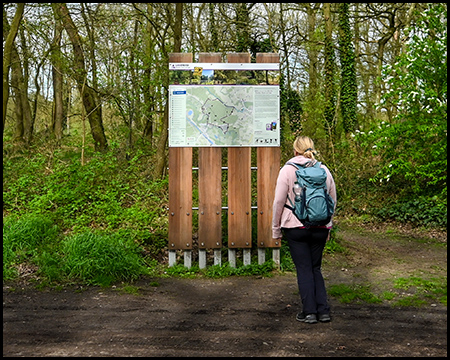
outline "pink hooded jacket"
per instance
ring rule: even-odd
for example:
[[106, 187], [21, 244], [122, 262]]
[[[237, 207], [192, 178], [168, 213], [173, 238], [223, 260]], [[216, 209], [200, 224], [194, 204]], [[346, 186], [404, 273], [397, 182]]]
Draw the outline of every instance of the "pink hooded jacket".
[[[280, 170], [277, 180], [273, 205], [272, 236], [274, 239], [278, 239], [282, 237], [281, 228], [291, 228], [302, 227], [303, 225], [296, 217], [290, 209], [284, 207], [285, 204], [290, 205], [289, 201], [287, 199], [288, 194], [293, 204], [294, 200], [293, 185], [296, 180], [295, 167], [291, 165], [285, 165]], [[324, 168], [327, 174], [327, 178], [326, 182], [328, 192], [335, 202], [335, 209], [337, 200], [336, 193], [336, 188], [334, 180], [329, 170], [325, 165], [321, 164], [321, 167]], [[290, 159], [289, 162], [292, 162], [303, 165], [312, 160], [301, 155], [300, 155]], [[332, 228], [332, 220], [324, 227], [328, 228]], [[312, 165], [318, 160], [313, 160]]]

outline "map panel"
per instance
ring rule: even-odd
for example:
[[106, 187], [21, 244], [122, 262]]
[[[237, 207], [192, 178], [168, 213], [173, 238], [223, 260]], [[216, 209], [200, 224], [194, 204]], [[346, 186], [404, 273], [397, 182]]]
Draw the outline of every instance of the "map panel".
[[223, 147], [234, 146], [279, 146], [279, 86], [215, 85], [170, 85], [169, 90], [169, 146], [186, 146], [190, 147], [215, 146]]

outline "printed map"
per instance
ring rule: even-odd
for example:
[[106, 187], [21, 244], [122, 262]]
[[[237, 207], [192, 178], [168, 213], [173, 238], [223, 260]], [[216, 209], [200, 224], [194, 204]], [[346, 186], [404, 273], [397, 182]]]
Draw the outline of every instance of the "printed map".
[[[170, 106], [169, 145], [174, 146], [277, 146], [279, 142], [279, 100], [278, 87], [265, 87], [261, 91], [259, 86], [232, 86], [197, 85], [193, 86], [176, 87], [170, 88]], [[254, 112], [255, 103], [260, 103], [260, 110], [267, 106], [267, 111]]]
[[189, 88], [189, 93], [186, 102], [186, 110], [188, 125], [186, 129], [187, 144], [206, 145], [251, 145], [253, 136], [253, 88], [249, 87], [231, 87], [223, 86], [217, 87], [209, 86]]

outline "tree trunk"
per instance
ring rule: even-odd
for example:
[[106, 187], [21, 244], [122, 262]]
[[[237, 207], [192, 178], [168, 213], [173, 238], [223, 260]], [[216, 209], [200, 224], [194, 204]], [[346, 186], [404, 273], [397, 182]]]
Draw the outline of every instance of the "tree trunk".
[[[26, 73], [21, 63], [27, 68], [27, 62], [21, 61], [18, 51], [14, 43], [13, 43], [11, 51], [11, 65], [12, 71], [11, 82], [15, 96], [15, 109], [16, 123], [14, 137], [14, 141], [23, 142], [28, 146], [31, 144], [33, 133], [33, 128], [34, 120], [32, 116], [31, 107], [28, 98], [28, 91], [27, 80], [24, 75]], [[4, 13], [4, 21], [3, 34], [5, 38], [10, 30], [10, 26]]]
[[62, 27], [60, 22], [55, 22], [55, 32], [52, 44], [52, 70], [53, 88], [54, 108], [52, 122], [52, 130], [59, 145], [62, 138], [64, 118], [65, 118], [63, 100], [63, 76], [62, 71], [60, 45], [61, 43]]
[[[3, 135], [5, 124], [7, 111], [7, 107], [9, 96], [9, 71], [11, 63], [11, 56], [15, 38], [18, 32], [19, 25], [24, 11], [24, 3], [18, 3], [15, 15], [9, 31], [5, 39], [3, 50], [3, 114], [2, 131], [2, 135]], [[4, 7], [3, 8], [3, 18], [5, 19], [6, 15]]]
[[280, 3], [280, 28], [282, 40], [282, 45], [283, 51], [285, 55], [285, 59], [286, 79], [286, 87], [289, 91], [291, 88], [291, 81], [290, 72], [291, 74], [289, 59], [289, 52], [288, 48], [286, 31], [285, 24], [283, 17], [284, 16], [283, 3]]
[[23, 111], [22, 106], [21, 93], [19, 89], [20, 87], [19, 83], [22, 81], [23, 83], [23, 78], [20, 61], [15, 46], [13, 48], [11, 57], [12, 61], [11, 68], [12, 66], [11, 77], [11, 84], [15, 97], [15, 101], [14, 105], [15, 111], [15, 126], [13, 138], [13, 141], [19, 143], [24, 141], [24, 130]]
[[209, 23], [209, 28], [211, 35], [211, 48], [212, 52], [217, 52], [219, 49], [218, 28], [217, 30], [216, 24], [215, 13], [215, 3], [209, 3], [209, 19], [208, 17]]
[[[163, 177], [166, 163], [166, 156], [165, 156], [168, 137], [168, 120], [169, 116], [168, 111], [169, 111], [168, 102], [168, 91], [166, 91], [165, 96], [167, 100], [166, 101], [164, 109], [163, 124], [156, 151], [157, 152], [156, 156], [157, 160], [155, 168], [155, 172], [156, 176]], [[181, 52], [182, 27], [183, 11], [183, 3], [176, 3], [176, 14], [174, 30], [174, 53]], [[168, 89], [168, 82], [164, 88]], [[167, 83], [168, 81], [168, 75], [167, 77]]]
[[181, 52], [182, 30], [183, 8], [183, 3], [181, 3], [177, 2], [176, 7], [176, 15], [174, 27], [174, 52]]
[[85, 66], [85, 60], [80, 36], [74, 23], [70, 16], [68, 9], [65, 3], [52, 3], [52, 7], [55, 14], [56, 19], [61, 21], [69, 37], [73, 47], [74, 55], [74, 61], [73, 65], [74, 75], [88, 118], [94, 142], [95, 150], [103, 152], [107, 150], [108, 146], [102, 122], [102, 110], [101, 103], [97, 99], [95, 91], [87, 84], [87, 74]]
[[[389, 26], [388, 30], [384, 33], [380, 39], [378, 39], [377, 57], [376, 74], [376, 79], [379, 79], [381, 78], [383, 64], [384, 50], [387, 43], [393, 36], [396, 30], [395, 23], [395, 13], [390, 13], [392, 14], [388, 14], [389, 20]], [[382, 87], [379, 80], [377, 80], [375, 90], [375, 104], [379, 104], [381, 100], [381, 93]], [[380, 116], [380, 112], [378, 109], [376, 116]]]
[[318, 90], [318, 57], [318, 52], [316, 44], [316, 4], [313, 8], [309, 3], [305, 5], [307, 10], [307, 30], [308, 38], [311, 44], [307, 49], [309, 62], [309, 68], [308, 73], [309, 77], [308, 88], [309, 89], [308, 94], [309, 103], [312, 104], [314, 103]]
[[[146, 26], [145, 49], [145, 56], [143, 60], [144, 64], [144, 89], [143, 93], [144, 99], [144, 122], [143, 137], [148, 141], [151, 148], [153, 147], [153, 126], [155, 107], [155, 91], [151, 81], [151, 78], [154, 65], [154, 60], [155, 39], [154, 30], [151, 23], [147, 22]], [[153, 13], [153, 6], [151, 3], [147, 3], [147, 16], [151, 17]]]
[[236, 25], [237, 41], [236, 52], [240, 53], [241, 52], [247, 52], [250, 50], [249, 19], [249, 10], [247, 7], [247, 3], [236, 3]]
[[323, 6], [325, 26], [325, 87], [324, 91], [325, 105], [324, 113], [326, 134], [330, 137], [332, 144], [334, 141], [336, 118], [335, 114], [336, 106], [335, 83], [335, 62], [334, 49], [332, 37], [331, 5], [330, 3], [324, 3]]
[[343, 125], [345, 133], [348, 134], [354, 130], [356, 126], [357, 87], [356, 81], [355, 62], [355, 58], [352, 40], [352, 36], [349, 17], [349, 4], [345, 3], [339, 3], [339, 48], [341, 67], [341, 71], [340, 108], [341, 109]]

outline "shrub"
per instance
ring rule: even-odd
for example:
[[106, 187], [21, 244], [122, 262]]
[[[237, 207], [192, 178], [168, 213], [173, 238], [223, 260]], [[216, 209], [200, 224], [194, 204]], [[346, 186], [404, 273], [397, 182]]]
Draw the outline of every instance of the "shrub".
[[447, 228], [447, 204], [441, 203], [436, 201], [435, 198], [429, 199], [422, 197], [417, 197], [417, 198], [404, 202], [399, 202], [391, 204], [379, 210], [376, 214], [383, 219], [392, 219], [403, 223], [408, 222], [418, 225], [443, 228]]

